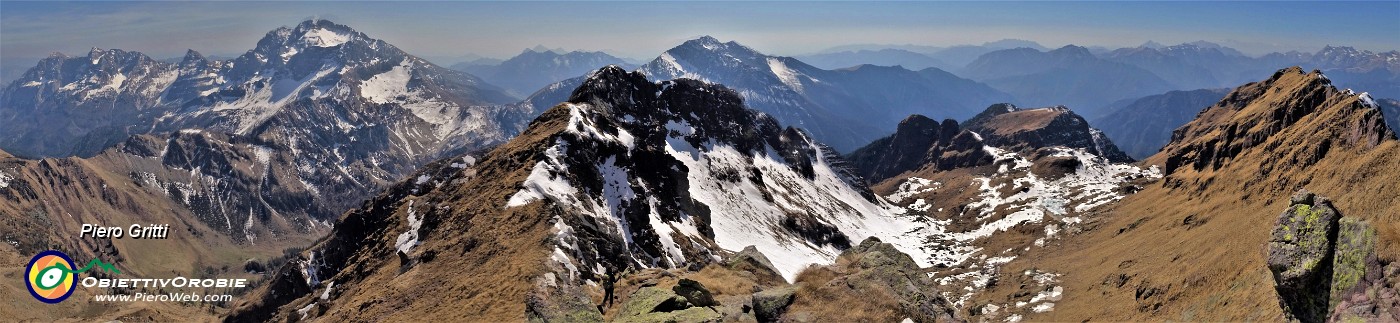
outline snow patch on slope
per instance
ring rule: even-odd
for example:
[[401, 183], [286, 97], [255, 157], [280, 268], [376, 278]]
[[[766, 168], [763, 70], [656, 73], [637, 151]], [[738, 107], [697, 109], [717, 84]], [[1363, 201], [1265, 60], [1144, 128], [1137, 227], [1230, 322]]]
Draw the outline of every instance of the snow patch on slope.
[[799, 73], [791, 69], [780, 59], [769, 57], [767, 60], [768, 65], [773, 74], [779, 78], [779, 80], [793, 89], [800, 93], [803, 91], [803, 85], [798, 77]]
[[567, 165], [563, 162], [563, 157], [567, 152], [568, 146], [566, 141], [558, 140], [555, 145], [546, 151], [547, 161], [538, 161], [522, 185], [522, 189], [510, 197], [507, 203], [507, 208], [522, 206], [541, 199], [547, 198], [554, 202], [566, 205], [573, 205], [574, 195], [577, 191], [563, 175], [567, 173]]
[[410, 228], [406, 231], [397, 236], [395, 247], [398, 251], [407, 254], [414, 247], [418, 245], [419, 229], [424, 220], [416, 214], [416, 211], [413, 207], [415, 200], [410, 200], [407, 207], [407, 218]]
[[350, 35], [322, 28], [318, 28], [307, 31], [303, 36], [302, 39], [306, 45], [320, 47], [333, 47], [338, 46], [349, 41]]
[[370, 101], [375, 103], [384, 104], [396, 102], [399, 96], [407, 95], [409, 92], [407, 85], [411, 77], [410, 74], [412, 67], [406, 58], [401, 64], [395, 66], [388, 71], [374, 76], [362, 82], [360, 89], [361, 95]]
[[[815, 214], [822, 221], [837, 228], [854, 243], [875, 236], [909, 254], [922, 266], [930, 266], [930, 255], [923, 250], [923, 236], [943, 229], [919, 222], [903, 215], [904, 210], [879, 200], [869, 201], [848, 184], [826, 163], [824, 154], [819, 153], [813, 165], [814, 177], [810, 180], [795, 171], [771, 148], [765, 153], [746, 154], [727, 145], [710, 142], [700, 147], [693, 147], [686, 141], [673, 136], [667, 140], [666, 152], [684, 164], [688, 170], [689, 193], [692, 197], [710, 208], [715, 242], [724, 249], [737, 251], [752, 244], [767, 257], [787, 280], [792, 281], [798, 272], [810, 264], [830, 264], [841, 251], [829, 245], [816, 245], [799, 236], [773, 234], [782, 231], [781, 222], [791, 212]], [[756, 168], [762, 179], [757, 183], [743, 176], [735, 183], [718, 180], [721, 173], [748, 169]], [[770, 203], [764, 199], [765, 193], [774, 200]], [[667, 128], [690, 128], [677, 124]]]

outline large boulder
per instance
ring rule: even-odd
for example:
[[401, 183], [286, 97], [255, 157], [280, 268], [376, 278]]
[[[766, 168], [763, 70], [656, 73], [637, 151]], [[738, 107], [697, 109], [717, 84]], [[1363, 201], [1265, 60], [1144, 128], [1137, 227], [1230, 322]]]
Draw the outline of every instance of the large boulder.
[[677, 295], [683, 297], [693, 306], [714, 306], [719, 305], [714, 299], [713, 294], [700, 283], [694, 280], [681, 278], [676, 286], [672, 287], [672, 291]]
[[1323, 321], [1327, 317], [1332, 275], [1333, 242], [1337, 234], [1338, 223], [1341, 216], [1328, 200], [1305, 190], [1300, 190], [1291, 197], [1288, 209], [1279, 215], [1268, 244], [1268, 266], [1275, 279], [1277, 292], [1286, 311], [1293, 319], [1309, 322]]
[[629, 296], [627, 300], [622, 306], [614, 321], [619, 322], [701, 322], [718, 321], [721, 317], [720, 313], [711, 308], [694, 306], [689, 299], [664, 288], [652, 286], [641, 288]]
[[755, 281], [761, 284], [768, 284], [773, 285], [782, 284], [786, 284], [786, 279], [774, 268], [776, 268], [767, 257], [756, 249], [755, 246], [747, 246], [739, 252], [730, 256], [726, 264], [728, 268], [738, 271], [752, 273]]
[[753, 309], [756, 319], [760, 322], [775, 322], [786, 310], [788, 306], [792, 303], [796, 289], [795, 285], [761, 291], [753, 295]]

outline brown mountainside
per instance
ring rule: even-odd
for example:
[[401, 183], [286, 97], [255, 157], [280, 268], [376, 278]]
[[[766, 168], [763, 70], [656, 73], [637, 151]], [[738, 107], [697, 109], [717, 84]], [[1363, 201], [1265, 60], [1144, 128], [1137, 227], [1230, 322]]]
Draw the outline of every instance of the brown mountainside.
[[[268, 174], [286, 167], [267, 167], [250, 143], [232, 141], [229, 137], [203, 132], [187, 132], [165, 138], [143, 135], [90, 158], [48, 158], [37, 160], [20, 159], [0, 151], [0, 242], [0, 273], [9, 278], [23, 275], [26, 261], [37, 252], [52, 249], [64, 252], [81, 264], [95, 258], [116, 265], [122, 277], [149, 278], [200, 277], [247, 278], [257, 283], [259, 275], [246, 273], [243, 266], [248, 259], [262, 264], [282, 255], [284, 249], [307, 244], [311, 238], [326, 231], [326, 224], [313, 221], [307, 209], [310, 203], [290, 202], [298, 193], [290, 192], [291, 186], [268, 188], [261, 185], [281, 177]], [[61, 318], [108, 320], [134, 315], [161, 320], [184, 320], [216, 315], [208, 307], [163, 303], [118, 304], [93, 302], [92, 294], [103, 289], [80, 288], [63, 304], [41, 308], [17, 306], [28, 302], [0, 303], [0, 317], [22, 320], [49, 320]], [[132, 225], [169, 224], [168, 237], [163, 240], [130, 238]], [[83, 224], [123, 228], [126, 238], [79, 238]], [[19, 300], [30, 298], [22, 280], [16, 279], [0, 286], [0, 298]], [[223, 288], [185, 291], [213, 294], [236, 294], [240, 291]], [[198, 171], [200, 167], [223, 174], [218, 180]], [[283, 201], [261, 197], [270, 192], [282, 196]], [[283, 160], [286, 156], [266, 156], [270, 161]], [[127, 292], [158, 292], [153, 290], [132, 289]]]
[[[1283, 319], [1273, 278], [1265, 264], [1265, 251], [1278, 211], [1287, 208], [1290, 194], [1303, 187], [1329, 197], [1341, 214], [1376, 224], [1378, 261], [1388, 263], [1400, 258], [1400, 203], [1394, 202], [1400, 191], [1393, 167], [1400, 164], [1400, 144], [1368, 96], [1337, 89], [1319, 72], [1306, 73], [1296, 67], [1280, 70], [1267, 80], [1241, 86], [1174, 133], [1172, 143], [1144, 163], [1164, 166], [1167, 175], [1160, 181], [1110, 207], [1102, 216], [1086, 219], [1085, 231], [1025, 255], [1008, 264], [1002, 276], [1016, 275], [1031, 268], [1059, 273], [1066, 295], [1050, 312], [1027, 316], [1025, 320], [1140, 320], [1277, 321]], [[981, 295], [977, 302], [1001, 302], [1016, 290], [1002, 284]]]

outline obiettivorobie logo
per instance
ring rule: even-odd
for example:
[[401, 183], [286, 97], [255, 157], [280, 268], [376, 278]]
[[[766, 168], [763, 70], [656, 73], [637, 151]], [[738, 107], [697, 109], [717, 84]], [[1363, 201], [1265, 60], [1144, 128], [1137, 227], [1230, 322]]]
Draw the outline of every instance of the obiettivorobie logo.
[[[53, 304], [61, 302], [70, 297], [78, 286], [89, 288], [143, 289], [185, 288], [245, 288], [248, 284], [248, 279], [210, 278], [206, 279], [181, 277], [169, 278], [100, 278], [91, 276], [79, 279], [77, 275], [96, 269], [116, 274], [122, 273], [112, 265], [95, 258], [80, 269], [76, 269], [73, 260], [67, 255], [57, 250], [48, 250], [39, 253], [32, 258], [25, 272], [26, 285], [32, 296], [43, 302]], [[119, 293], [94, 295], [94, 300], [100, 302], [158, 301], [195, 302], [224, 302], [232, 300], [232, 295], [224, 294], [199, 294], [176, 292], [164, 294], [148, 294], [139, 292], [134, 294]]]
[[112, 265], [105, 263], [98, 259], [94, 259], [81, 269], [75, 269], [74, 263], [68, 255], [55, 250], [46, 250], [34, 256], [27, 267], [25, 275], [27, 287], [32, 296], [43, 302], [52, 304], [61, 302], [69, 297], [75, 289], [76, 276], [96, 267], [106, 271], [119, 274], [121, 272]]

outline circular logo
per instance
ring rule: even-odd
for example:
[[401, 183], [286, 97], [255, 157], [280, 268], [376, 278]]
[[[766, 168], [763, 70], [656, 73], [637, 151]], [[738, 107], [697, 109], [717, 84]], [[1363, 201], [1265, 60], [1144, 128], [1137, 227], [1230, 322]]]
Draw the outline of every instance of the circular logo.
[[48, 250], [35, 255], [31, 260], [25, 272], [26, 284], [31, 295], [43, 302], [52, 304], [61, 302], [70, 296], [74, 290], [75, 277], [73, 261], [64, 253], [53, 250]]

